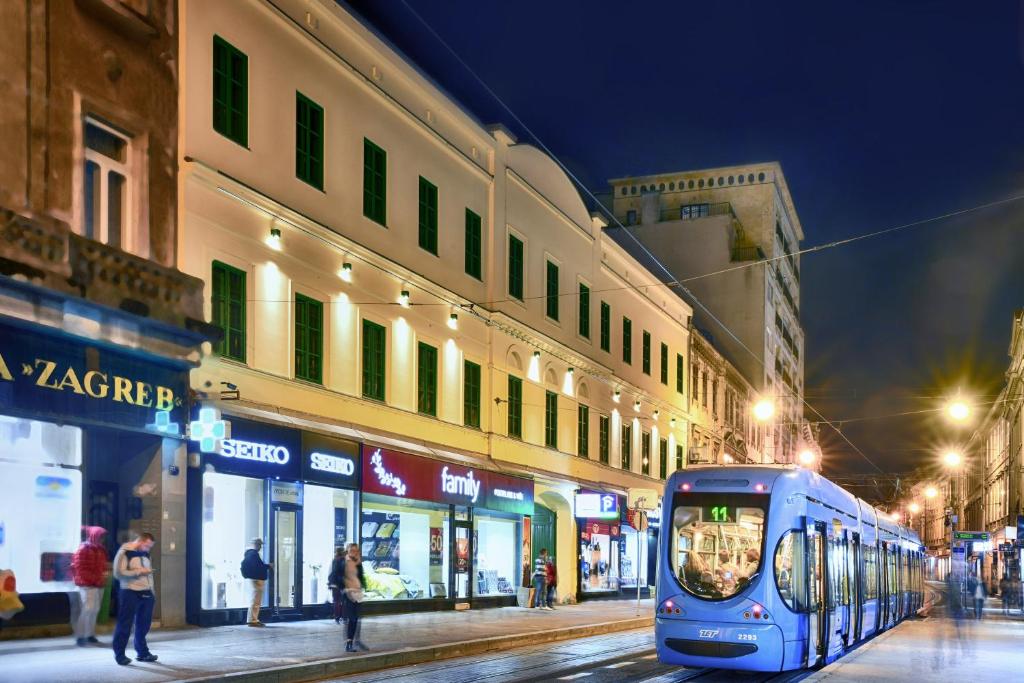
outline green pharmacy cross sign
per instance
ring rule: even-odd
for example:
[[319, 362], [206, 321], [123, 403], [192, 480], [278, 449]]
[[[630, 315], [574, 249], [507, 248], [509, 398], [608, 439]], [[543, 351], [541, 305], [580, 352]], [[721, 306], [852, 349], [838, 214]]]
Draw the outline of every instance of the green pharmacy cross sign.
[[230, 424], [221, 418], [219, 410], [209, 407], [199, 409], [199, 419], [190, 422], [190, 439], [199, 442], [200, 451], [204, 453], [214, 453], [219, 452], [222, 441], [230, 437]]

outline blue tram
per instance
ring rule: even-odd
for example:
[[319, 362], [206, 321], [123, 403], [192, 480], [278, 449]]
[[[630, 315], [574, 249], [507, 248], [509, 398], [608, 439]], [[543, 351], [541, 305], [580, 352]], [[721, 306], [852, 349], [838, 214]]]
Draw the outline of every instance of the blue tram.
[[852, 645], [894, 626], [923, 607], [923, 549], [916, 534], [815, 472], [786, 466], [697, 467], [675, 472], [667, 481], [663, 500], [656, 605], [656, 641], [659, 660], [667, 664], [760, 671], [782, 671], [816, 666], [836, 660]]

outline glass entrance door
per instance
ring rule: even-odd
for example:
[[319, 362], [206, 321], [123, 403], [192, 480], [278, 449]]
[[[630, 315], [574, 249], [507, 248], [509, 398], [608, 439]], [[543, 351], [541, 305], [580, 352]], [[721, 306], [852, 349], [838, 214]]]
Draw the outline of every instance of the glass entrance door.
[[297, 548], [298, 510], [274, 505], [272, 521], [274, 536], [272, 585], [273, 583], [273, 604], [276, 610], [297, 608]]
[[472, 560], [474, 555], [472, 521], [455, 521], [455, 553], [454, 574], [455, 580], [454, 595], [456, 599], [468, 600], [472, 598], [472, 573], [474, 569]]

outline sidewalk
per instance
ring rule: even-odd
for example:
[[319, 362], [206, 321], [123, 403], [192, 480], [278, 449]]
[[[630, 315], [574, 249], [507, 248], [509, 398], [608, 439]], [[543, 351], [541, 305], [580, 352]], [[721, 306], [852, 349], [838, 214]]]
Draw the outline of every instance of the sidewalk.
[[547, 612], [514, 607], [367, 617], [363, 622], [362, 638], [373, 650], [359, 655], [345, 653], [342, 627], [329, 620], [275, 623], [262, 630], [238, 626], [151, 632], [148, 641], [159, 661], [151, 664], [134, 662], [125, 668], [115, 664], [107, 636], [102, 638], [107, 647], [77, 648], [70, 637], [0, 642], [0, 679], [7, 683], [34, 681], [72, 683], [78, 681], [151, 683], [182, 680], [297, 681], [344, 675], [399, 665], [411, 664], [547, 642], [638, 628], [653, 625], [653, 605], [649, 599], [642, 602], [640, 618], [636, 615], [636, 601], [619, 600], [588, 602]]

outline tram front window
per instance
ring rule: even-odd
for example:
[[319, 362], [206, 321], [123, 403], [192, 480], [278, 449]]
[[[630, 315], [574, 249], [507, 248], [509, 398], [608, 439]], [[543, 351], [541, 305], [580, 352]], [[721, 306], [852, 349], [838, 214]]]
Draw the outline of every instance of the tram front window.
[[710, 494], [676, 493], [673, 500], [671, 561], [677, 578], [684, 589], [698, 597], [711, 600], [728, 598], [742, 591], [761, 570], [765, 518], [768, 499], [766, 495], [744, 494]]

